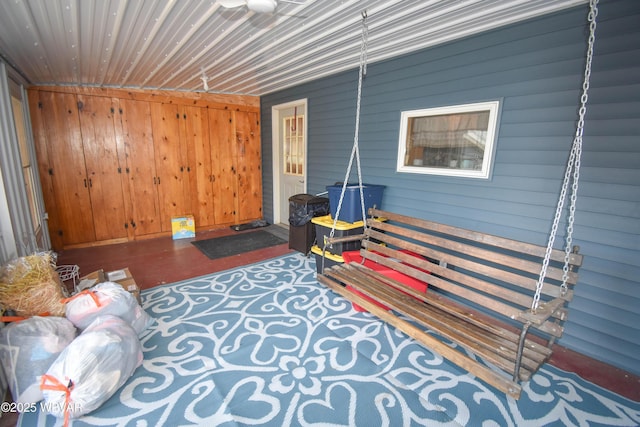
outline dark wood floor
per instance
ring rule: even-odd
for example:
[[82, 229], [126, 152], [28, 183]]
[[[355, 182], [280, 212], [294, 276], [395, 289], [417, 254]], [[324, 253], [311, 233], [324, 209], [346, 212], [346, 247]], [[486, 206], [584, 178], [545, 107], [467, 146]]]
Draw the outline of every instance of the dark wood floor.
[[[105, 272], [128, 267], [138, 286], [143, 289], [166, 283], [170, 283], [185, 279], [256, 262], [290, 252], [287, 244], [254, 251], [216, 260], [210, 260], [190, 243], [195, 239], [172, 240], [171, 236], [112, 245], [66, 250], [58, 252], [58, 265], [73, 264], [80, 266], [80, 276], [102, 268]], [[203, 232], [198, 232], [195, 240], [200, 240], [251, 231], [236, 232], [229, 228]], [[271, 225], [267, 230], [287, 240], [287, 231], [277, 226]]]
[[[168, 237], [119, 244], [67, 250], [58, 253], [58, 265], [73, 264], [80, 266], [80, 276], [99, 269], [109, 271], [128, 267], [136, 282], [143, 290], [160, 284], [169, 283], [253, 263], [292, 252], [286, 243], [281, 245], [216, 260], [210, 260], [190, 243], [193, 239], [173, 240]], [[582, 355], [557, 345], [549, 363], [564, 370], [573, 372], [588, 380], [635, 401], [640, 401], [640, 377]], [[238, 233], [228, 228], [197, 233], [197, 240], [223, 236]], [[13, 425], [8, 417], [3, 416], [0, 420], [0, 427]], [[287, 238], [286, 230], [270, 228], [272, 232]]]

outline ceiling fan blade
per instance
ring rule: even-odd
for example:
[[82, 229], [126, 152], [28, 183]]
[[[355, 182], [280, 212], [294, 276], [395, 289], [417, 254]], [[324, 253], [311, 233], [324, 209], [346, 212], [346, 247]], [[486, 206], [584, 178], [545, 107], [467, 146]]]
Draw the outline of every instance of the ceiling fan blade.
[[246, 4], [246, 0], [218, 0], [218, 3], [224, 8], [235, 8], [239, 7], [247, 5]]

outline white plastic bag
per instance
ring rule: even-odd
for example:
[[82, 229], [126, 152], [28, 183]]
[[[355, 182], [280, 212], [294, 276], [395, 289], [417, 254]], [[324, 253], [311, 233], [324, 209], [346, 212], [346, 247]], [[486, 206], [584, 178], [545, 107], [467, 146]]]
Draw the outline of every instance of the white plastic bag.
[[106, 315], [98, 317], [58, 356], [42, 379], [41, 386], [47, 410], [56, 417], [76, 418], [97, 409], [107, 400], [126, 382], [143, 360], [142, 348], [136, 333], [127, 322], [116, 316]]
[[134, 296], [117, 283], [109, 282], [103, 282], [70, 298], [66, 305], [66, 317], [78, 328], [83, 330], [99, 316], [106, 315], [113, 315], [119, 317], [129, 323], [138, 335], [152, 324], [153, 320], [140, 306]]
[[67, 319], [60, 317], [41, 317], [35, 316], [18, 322], [11, 323], [0, 330], [0, 360], [4, 369], [14, 401], [20, 404], [36, 403], [44, 398], [40, 389], [40, 378], [49, 368], [59, 355], [72, 341], [76, 335], [76, 328]]

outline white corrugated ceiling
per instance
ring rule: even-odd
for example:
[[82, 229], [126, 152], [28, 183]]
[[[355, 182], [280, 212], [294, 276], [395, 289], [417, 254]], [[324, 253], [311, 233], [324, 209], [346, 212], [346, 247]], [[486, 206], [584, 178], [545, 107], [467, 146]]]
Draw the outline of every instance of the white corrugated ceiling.
[[366, 10], [369, 30], [368, 61], [375, 62], [500, 26], [582, 4], [588, 0], [296, 0], [304, 4], [291, 4], [280, 0], [274, 14], [255, 13], [245, 6], [227, 10], [216, 1], [182, 0], [0, 0], [0, 55], [30, 83], [36, 85], [74, 85], [125, 88], [196, 91], [204, 91], [202, 76], [206, 77], [210, 92], [262, 95], [358, 66], [360, 53], [362, 12]]

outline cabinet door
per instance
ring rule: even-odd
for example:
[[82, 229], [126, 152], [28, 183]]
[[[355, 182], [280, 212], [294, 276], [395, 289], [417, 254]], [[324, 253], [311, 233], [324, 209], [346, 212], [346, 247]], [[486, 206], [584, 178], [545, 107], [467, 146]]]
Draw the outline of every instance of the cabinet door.
[[126, 161], [126, 167], [125, 171], [128, 183], [128, 190], [130, 201], [128, 216], [128, 221], [135, 236], [157, 233], [161, 231], [160, 213], [156, 181], [153, 138], [149, 103], [145, 101], [139, 101], [124, 99], [119, 99], [121, 115], [122, 132], [125, 149]]
[[211, 147], [209, 141], [209, 126], [207, 108], [184, 106], [180, 108], [181, 120], [181, 140], [187, 148], [187, 158], [186, 171], [189, 179], [185, 180], [186, 188], [185, 192], [189, 199], [190, 209], [186, 212], [194, 215], [196, 227], [211, 226], [216, 224], [214, 215], [213, 176], [211, 161]]
[[127, 237], [125, 207], [121, 178], [121, 170], [118, 157], [116, 136], [113, 117], [114, 111], [111, 98], [78, 95], [79, 113], [87, 177], [90, 193], [96, 240], [100, 241]]
[[151, 118], [153, 130], [153, 134], [156, 168], [156, 179], [160, 203], [161, 225], [163, 231], [171, 231], [171, 217], [185, 215], [189, 209], [189, 200], [187, 196], [185, 181], [188, 177], [186, 169], [186, 156], [184, 146], [180, 140], [180, 133], [181, 117], [178, 106], [173, 104], [151, 103]]
[[233, 127], [232, 114], [229, 110], [209, 109], [209, 120], [212, 170], [213, 174], [213, 187], [214, 213], [216, 224], [230, 224], [237, 223], [236, 216], [236, 180], [237, 176], [235, 167], [236, 159], [236, 146], [233, 142]]
[[39, 153], [46, 152], [48, 165], [47, 173], [51, 179], [50, 183], [53, 193], [51, 197], [45, 197], [45, 200], [55, 200], [55, 206], [46, 206], [49, 215], [53, 220], [49, 223], [56, 228], [50, 230], [50, 234], [58, 236], [55, 240], [52, 236], [52, 243], [59, 243], [58, 250], [65, 246], [95, 241], [94, 225], [89, 190], [89, 184], [86, 173], [76, 95], [53, 92], [39, 92], [39, 110], [42, 128], [33, 132], [41, 132], [43, 137], [35, 138], [39, 144], [46, 143], [46, 148], [38, 148]]
[[235, 138], [237, 158], [237, 199], [238, 219], [240, 223], [262, 218], [262, 187], [261, 150], [260, 131], [258, 113], [234, 111], [235, 121]]

